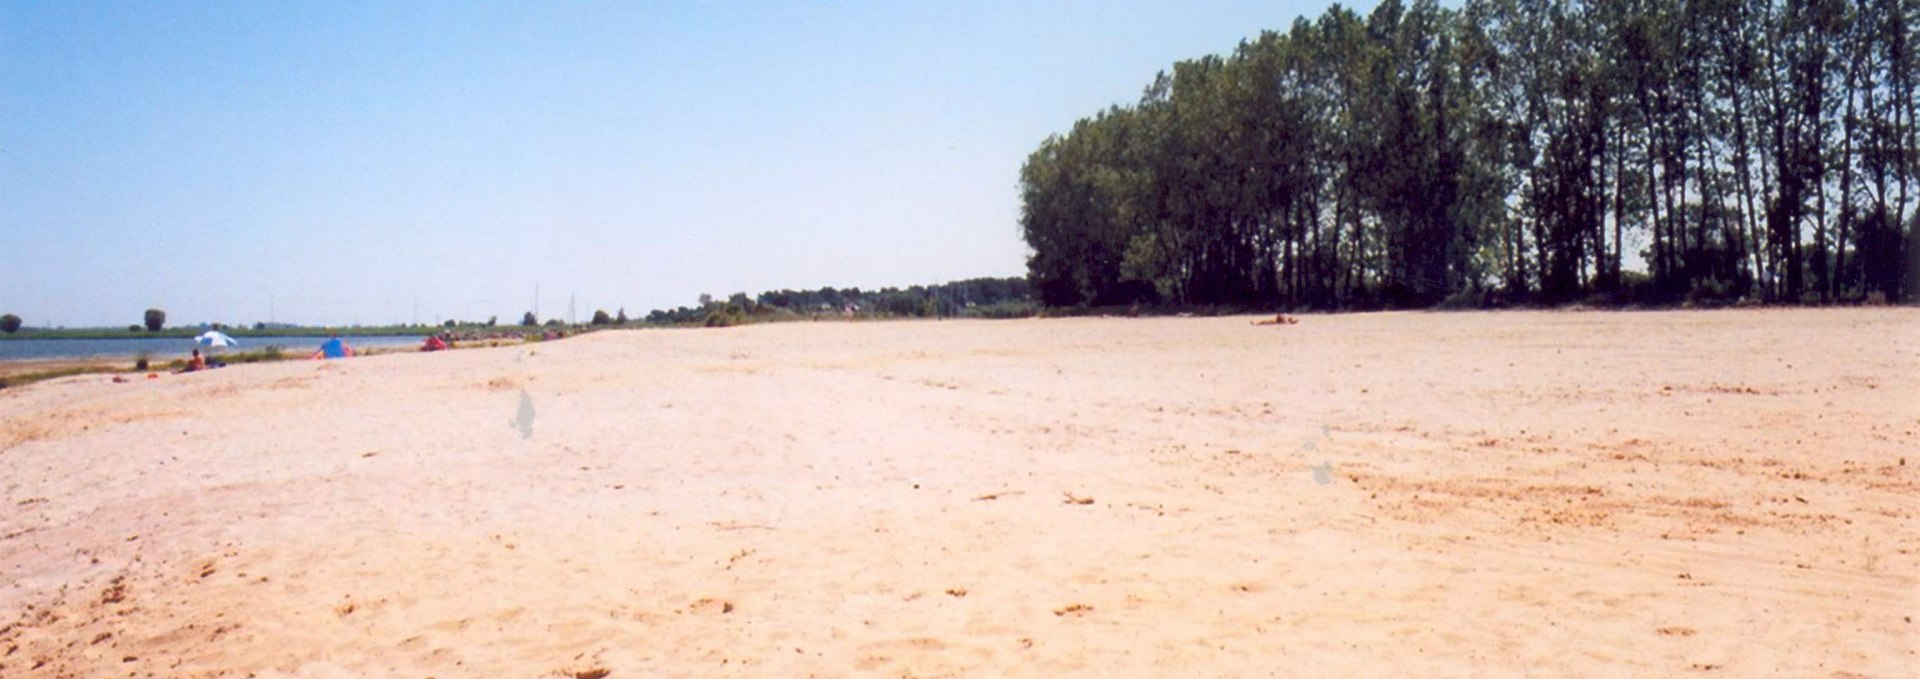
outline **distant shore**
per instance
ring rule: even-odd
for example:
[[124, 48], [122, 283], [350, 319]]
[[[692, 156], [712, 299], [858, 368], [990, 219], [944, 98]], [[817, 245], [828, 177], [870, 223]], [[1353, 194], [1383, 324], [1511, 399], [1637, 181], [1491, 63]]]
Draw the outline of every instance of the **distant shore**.
[[[143, 372], [166, 373], [181, 370], [194, 347], [184, 346], [146, 353], [146, 367], [140, 365], [142, 355], [112, 355], [73, 357], [11, 357], [0, 355], [0, 390], [47, 380], [86, 374], [139, 373]], [[213, 356], [229, 367], [244, 364], [308, 359], [311, 355], [317, 345], [296, 347], [270, 346], [221, 351]], [[481, 348], [528, 342], [518, 331], [482, 337], [457, 338], [450, 349]], [[419, 351], [418, 347], [410, 343], [401, 345], [355, 346], [356, 357]], [[85, 340], [90, 338], [73, 337], [60, 339]], [[293, 337], [289, 335], [269, 335], [273, 337]], [[348, 337], [366, 337], [356, 333]]]
[[[95, 339], [190, 338], [215, 330], [236, 338], [257, 337], [329, 337], [335, 335], [370, 336], [425, 335], [451, 330], [443, 326], [403, 326], [346, 327], [274, 327], [262, 329], [231, 327], [170, 327], [155, 331], [100, 327], [88, 328], [23, 328], [14, 333], [0, 334], [0, 341], [43, 339]], [[489, 329], [482, 326], [460, 326], [457, 331]]]

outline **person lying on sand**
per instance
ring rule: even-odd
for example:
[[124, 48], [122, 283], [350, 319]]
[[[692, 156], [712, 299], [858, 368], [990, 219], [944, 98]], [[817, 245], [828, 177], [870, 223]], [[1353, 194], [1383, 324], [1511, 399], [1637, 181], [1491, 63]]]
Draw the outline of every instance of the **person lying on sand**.
[[1263, 319], [1255, 321], [1252, 324], [1256, 326], [1277, 325], [1292, 325], [1298, 323], [1298, 319], [1284, 314], [1277, 314], [1273, 319]]

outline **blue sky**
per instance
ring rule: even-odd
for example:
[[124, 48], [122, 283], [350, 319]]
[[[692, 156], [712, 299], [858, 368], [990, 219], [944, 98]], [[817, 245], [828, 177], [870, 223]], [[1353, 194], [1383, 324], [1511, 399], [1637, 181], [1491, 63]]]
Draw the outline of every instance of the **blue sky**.
[[151, 305], [168, 309], [170, 322], [378, 323], [519, 317], [540, 287], [542, 316], [564, 316], [571, 293], [583, 321], [593, 308], [645, 310], [692, 303], [698, 294], [789, 288], [900, 286], [976, 276], [1023, 275], [1026, 250], [1018, 235], [1018, 167], [1041, 139], [1110, 104], [1133, 101], [1156, 72], [1178, 59], [1228, 51], [1241, 39], [1323, 12], [1327, 3], [1260, 2], [688, 3], [32, 3], [0, 1], [0, 307], [32, 325], [128, 325]]

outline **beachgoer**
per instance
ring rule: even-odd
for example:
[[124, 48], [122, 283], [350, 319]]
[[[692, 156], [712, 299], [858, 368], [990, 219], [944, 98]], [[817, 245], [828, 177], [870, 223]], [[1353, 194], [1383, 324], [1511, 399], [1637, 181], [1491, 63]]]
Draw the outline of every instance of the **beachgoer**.
[[205, 359], [197, 348], [192, 351], [192, 356], [187, 365], [186, 371], [189, 372], [197, 371], [206, 369], [207, 365]]
[[445, 350], [449, 346], [437, 335], [429, 335], [426, 339], [420, 351], [430, 352]]
[[316, 360], [353, 357], [354, 352], [350, 345], [346, 344], [344, 340], [337, 335], [333, 335], [329, 340], [321, 345], [320, 349], [314, 352], [311, 358]]

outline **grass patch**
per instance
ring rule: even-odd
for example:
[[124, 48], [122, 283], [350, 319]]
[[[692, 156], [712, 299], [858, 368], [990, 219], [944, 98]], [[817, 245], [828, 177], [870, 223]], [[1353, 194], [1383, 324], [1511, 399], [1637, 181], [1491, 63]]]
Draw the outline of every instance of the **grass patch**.
[[210, 358], [217, 359], [228, 365], [235, 365], [251, 363], [283, 361], [292, 359], [297, 357], [287, 353], [281, 346], [271, 345], [261, 349], [246, 351], [223, 352]]
[[106, 365], [84, 365], [57, 368], [4, 375], [0, 375], [0, 389], [12, 388], [43, 381], [85, 374], [100, 374], [125, 372], [121, 369]]

